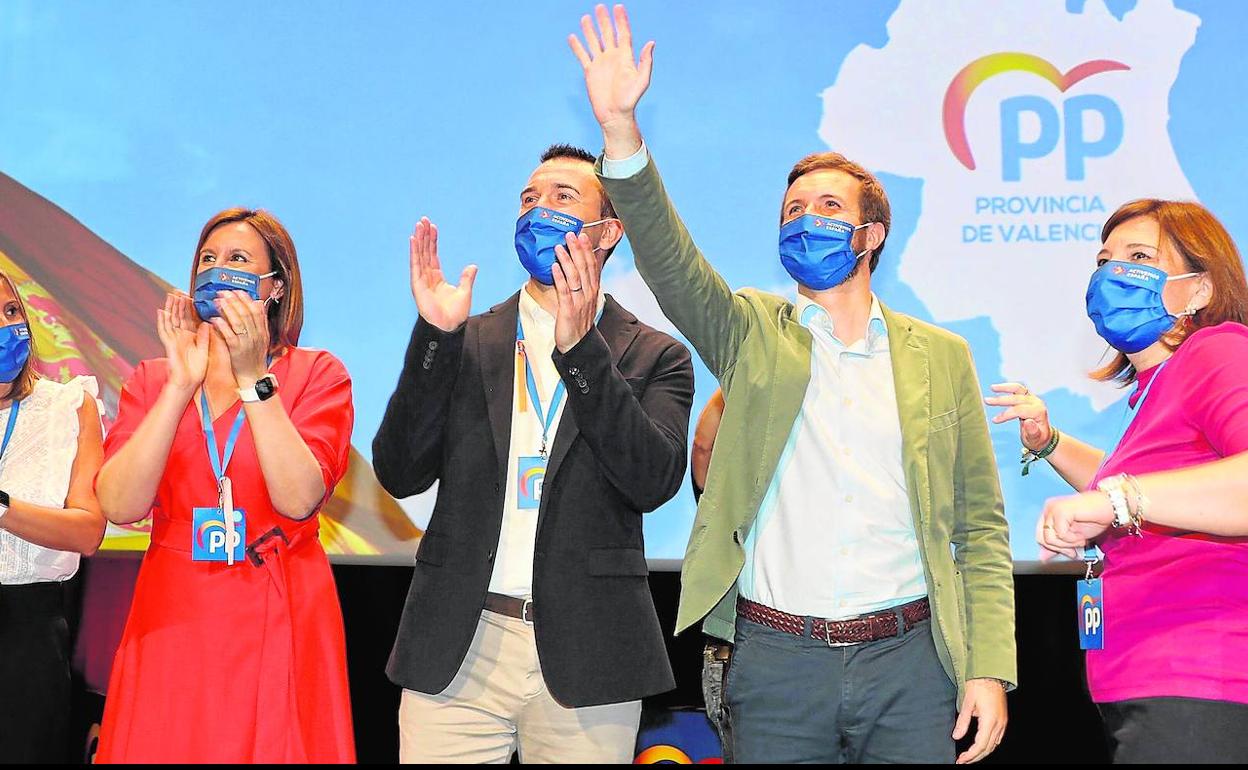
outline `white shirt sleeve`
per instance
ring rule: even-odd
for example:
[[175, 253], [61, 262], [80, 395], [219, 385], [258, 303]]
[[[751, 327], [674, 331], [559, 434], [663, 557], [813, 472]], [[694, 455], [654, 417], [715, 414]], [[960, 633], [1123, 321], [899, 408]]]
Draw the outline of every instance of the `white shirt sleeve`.
[[612, 160], [604, 156], [602, 163], [602, 175], [607, 178], [618, 179], [625, 179], [633, 176], [645, 168], [649, 160], [648, 151], [643, 141], [642, 146], [632, 155], [626, 158], [618, 160]]

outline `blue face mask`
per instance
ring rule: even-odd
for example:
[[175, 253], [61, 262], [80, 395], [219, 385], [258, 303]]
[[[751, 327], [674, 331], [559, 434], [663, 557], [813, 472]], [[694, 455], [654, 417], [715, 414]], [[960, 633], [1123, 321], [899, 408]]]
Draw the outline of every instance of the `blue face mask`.
[[1091, 278], [1086, 295], [1087, 311], [1099, 335], [1112, 347], [1124, 353], [1136, 353], [1152, 345], [1175, 326], [1177, 318], [1164, 307], [1162, 291], [1167, 280], [1181, 280], [1200, 274], [1195, 272], [1171, 276], [1159, 269], [1149, 266], [1110, 261], [1095, 271]]
[[603, 219], [587, 223], [565, 213], [542, 207], [534, 207], [519, 217], [516, 224], [515, 245], [521, 263], [533, 278], [545, 285], [555, 285], [552, 270], [556, 261], [555, 246], [566, 245], [565, 238], [567, 233], [579, 234], [584, 228], [608, 221]]
[[866, 223], [856, 226], [843, 221], [816, 215], [807, 214], [792, 220], [780, 228], [779, 251], [782, 264], [793, 279], [802, 285], [815, 290], [826, 290], [843, 283], [852, 272], [858, 260], [870, 250], [855, 254], [851, 245], [853, 233], [872, 224]]
[[207, 321], [220, 315], [215, 302], [220, 291], [245, 291], [254, 300], [259, 300], [259, 284], [262, 279], [276, 275], [276, 271], [261, 275], [257, 275], [243, 271], [229, 268], [211, 268], [198, 273], [195, 282], [193, 296], [194, 305], [201, 319]]
[[26, 323], [22, 322], [0, 327], [0, 383], [11, 383], [17, 378], [30, 356], [31, 340], [29, 328]]

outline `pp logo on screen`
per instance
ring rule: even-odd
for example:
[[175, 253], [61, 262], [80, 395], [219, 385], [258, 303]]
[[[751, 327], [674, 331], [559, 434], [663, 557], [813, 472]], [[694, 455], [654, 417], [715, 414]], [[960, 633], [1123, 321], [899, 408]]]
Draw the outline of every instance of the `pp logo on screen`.
[[1081, 600], [1082, 620], [1082, 631], [1085, 637], [1095, 637], [1100, 633], [1103, 617], [1102, 610], [1095, 598], [1085, 594]]
[[[1040, 95], [1021, 95], [1003, 99], [1000, 104], [1000, 123], [1002, 174], [1003, 181], [1021, 181], [1023, 161], [1047, 157], [1063, 144], [1066, 180], [1081, 181], [1085, 179], [1087, 159], [1110, 156], [1121, 145], [1124, 125], [1122, 113], [1116, 102], [1102, 94], [1083, 94], [1063, 99], [1059, 105]], [[976, 165], [965, 130], [965, 110], [972, 93], [985, 81], [997, 75], [1014, 71], [1030, 72], [1047, 80], [1063, 93], [1077, 83], [1098, 74], [1131, 69], [1125, 63], [1109, 60], [1095, 60], [1082, 63], [1063, 73], [1047, 60], [1026, 53], [1002, 52], [981, 57], [967, 65], [954, 77], [946, 91], [943, 104], [943, 125], [947, 143], [957, 160], [969, 170], [975, 170]], [[1035, 136], [1025, 136], [1023, 124], [1025, 115], [1034, 116], [1040, 128]], [[1088, 135], [1090, 115], [1100, 116], [1100, 134], [1090, 139]]]

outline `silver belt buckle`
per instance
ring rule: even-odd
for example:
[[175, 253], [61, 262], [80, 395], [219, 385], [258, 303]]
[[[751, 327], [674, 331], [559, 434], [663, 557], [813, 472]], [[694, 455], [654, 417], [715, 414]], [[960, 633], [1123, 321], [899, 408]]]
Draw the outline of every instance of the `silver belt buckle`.
[[532, 610], [532, 599], [525, 599], [522, 606], [521, 617], [522, 622], [531, 626], [533, 625]]

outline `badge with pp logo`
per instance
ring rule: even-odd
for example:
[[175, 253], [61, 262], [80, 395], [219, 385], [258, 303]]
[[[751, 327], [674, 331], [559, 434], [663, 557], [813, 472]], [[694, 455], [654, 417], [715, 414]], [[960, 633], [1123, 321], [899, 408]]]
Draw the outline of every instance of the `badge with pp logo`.
[[546, 460], [541, 457], [518, 457], [517, 472], [517, 508], [523, 510], [539, 509], [546, 467]]
[[192, 561], [227, 562], [231, 563], [241, 561], [245, 558], [245, 513], [238, 509], [233, 510], [233, 527], [228, 527], [221, 508], [209, 507], [193, 509]]
[[1105, 615], [1103, 601], [1102, 581], [1099, 577], [1077, 581], [1077, 586], [1079, 634], [1081, 650], [1100, 650], [1104, 648], [1104, 631]]

